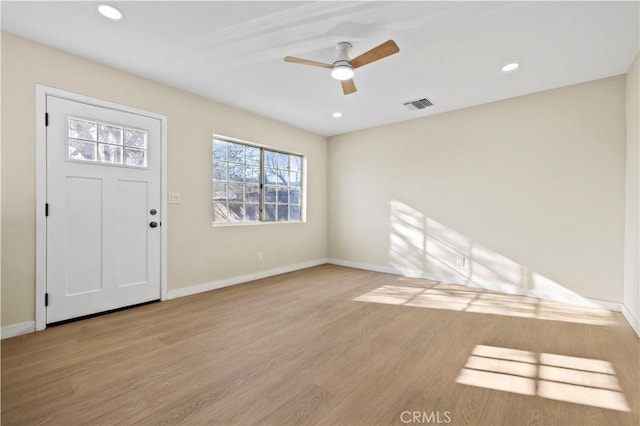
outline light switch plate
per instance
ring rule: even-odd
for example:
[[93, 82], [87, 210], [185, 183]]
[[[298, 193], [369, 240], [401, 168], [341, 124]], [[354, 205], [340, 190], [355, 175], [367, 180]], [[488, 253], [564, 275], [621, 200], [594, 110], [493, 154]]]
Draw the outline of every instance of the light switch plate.
[[180, 204], [181, 202], [180, 193], [170, 192], [168, 198], [168, 203], [171, 204]]

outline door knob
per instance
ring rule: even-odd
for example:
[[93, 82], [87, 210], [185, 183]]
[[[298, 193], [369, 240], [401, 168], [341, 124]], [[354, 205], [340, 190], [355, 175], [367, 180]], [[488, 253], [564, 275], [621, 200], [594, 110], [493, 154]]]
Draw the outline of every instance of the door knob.
[[154, 228], [158, 227], [158, 223], [154, 221], [150, 222], [149, 226], [152, 228]]

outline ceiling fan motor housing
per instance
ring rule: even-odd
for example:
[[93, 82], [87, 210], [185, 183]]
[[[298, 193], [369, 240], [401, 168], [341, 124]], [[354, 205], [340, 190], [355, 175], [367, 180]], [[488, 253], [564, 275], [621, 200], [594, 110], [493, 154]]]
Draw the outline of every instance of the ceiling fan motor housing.
[[338, 63], [346, 62], [348, 65], [348, 63], [350, 59], [349, 55], [353, 46], [350, 43], [346, 42], [341, 42], [336, 45], [336, 49], [338, 53], [336, 60], [334, 61], [334, 65]]

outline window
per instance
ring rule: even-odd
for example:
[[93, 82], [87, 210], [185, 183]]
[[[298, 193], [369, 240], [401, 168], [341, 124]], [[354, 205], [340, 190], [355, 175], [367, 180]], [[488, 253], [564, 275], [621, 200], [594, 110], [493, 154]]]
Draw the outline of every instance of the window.
[[268, 149], [222, 139], [213, 138], [213, 223], [263, 222], [298, 222], [302, 220], [302, 156]]
[[68, 118], [68, 159], [78, 161], [134, 167], [147, 167], [147, 132], [99, 122], [76, 118]]

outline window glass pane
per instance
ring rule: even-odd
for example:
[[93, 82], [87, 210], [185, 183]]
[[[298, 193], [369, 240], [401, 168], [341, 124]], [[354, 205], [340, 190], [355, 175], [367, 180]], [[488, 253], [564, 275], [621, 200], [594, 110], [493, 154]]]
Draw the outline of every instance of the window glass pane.
[[242, 164], [228, 163], [229, 180], [232, 181], [243, 181], [244, 175], [244, 169]]
[[265, 167], [272, 168], [277, 168], [277, 153], [276, 153], [272, 151], [265, 150], [264, 153], [264, 163]]
[[258, 221], [259, 219], [259, 204], [246, 204], [245, 206], [245, 210], [246, 220], [249, 221]]
[[276, 205], [274, 204], [265, 204], [265, 221], [275, 221], [276, 219]]
[[289, 157], [290, 165], [289, 169], [293, 171], [300, 171], [301, 169], [301, 157], [296, 155], [290, 155]]
[[289, 175], [289, 181], [291, 186], [294, 186], [299, 187], [301, 184], [300, 179], [301, 173], [299, 172], [290, 172]]
[[228, 183], [227, 188], [227, 197], [230, 202], [241, 202], [244, 200], [243, 191], [243, 183]]
[[112, 126], [104, 124], [99, 124], [98, 129], [98, 140], [101, 142], [106, 142], [106, 143], [122, 145], [122, 128], [120, 127]]
[[213, 149], [213, 156], [214, 160], [223, 161], [227, 161], [228, 155], [227, 157], [227, 153], [228, 143], [224, 141], [214, 140]]
[[218, 201], [221, 202], [226, 201], [226, 191], [227, 183], [225, 182], [214, 182], [214, 201]]
[[241, 203], [229, 203], [229, 221], [234, 222], [239, 222], [244, 221], [245, 214], [244, 213], [244, 205]]
[[146, 149], [147, 147], [147, 132], [142, 131], [138, 131], [130, 129], [125, 129], [124, 134], [124, 145], [137, 148]]
[[265, 184], [275, 184], [277, 181], [277, 171], [274, 169], [266, 168], [264, 174], [265, 172]]
[[287, 221], [288, 219], [288, 205], [278, 205], [277, 207], [277, 211], [278, 221]]
[[112, 145], [98, 144], [99, 161], [103, 163], [122, 164], [122, 147]]
[[277, 200], [278, 204], [287, 204], [289, 201], [289, 191], [287, 187], [278, 187], [277, 194]]
[[275, 186], [265, 186], [265, 202], [270, 203], [275, 203], [276, 201], [277, 195], [277, 191]]
[[215, 180], [222, 180], [226, 181], [227, 179], [227, 167], [228, 163], [219, 161], [214, 162], [214, 176], [213, 176]]
[[249, 166], [245, 166], [245, 180], [246, 182], [259, 183], [259, 179], [260, 169], [259, 167]]
[[289, 155], [287, 154], [278, 153], [277, 157], [278, 159], [278, 168], [281, 169], [288, 169], [289, 167]]
[[300, 181], [302, 162], [302, 156], [272, 151], [240, 143], [214, 139], [212, 140], [214, 222], [281, 221], [299, 221], [301, 208], [301, 189]]
[[259, 185], [247, 184], [245, 184], [245, 200], [246, 202], [257, 203], [260, 201], [260, 189]]
[[147, 167], [146, 156], [146, 151], [142, 150], [124, 148], [124, 164], [126, 165], [143, 167]]
[[245, 150], [246, 158], [246, 164], [259, 166], [260, 162], [260, 148], [246, 146]]
[[284, 186], [288, 185], [289, 179], [289, 172], [285, 170], [277, 170], [277, 181], [278, 185], [284, 185]]
[[228, 161], [233, 162], [240, 163], [244, 163], [244, 145], [235, 143], [229, 143], [228, 157]]
[[227, 207], [225, 203], [214, 203], [213, 211], [214, 213], [214, 221], [217, 222], [224, 222], [228, 221], [228, 211]]
[[294, 221], [298, 221], [301, 220], [300, 211], [300, 206], [295, 205], [291, 205], [289, 209], [290, 219], [290, 220]]
[[300, 190], [298, 189], [290, 189], [289, 193], [290, 195], [289, 202], [292, 204], [300, 204]]
[[94, 143], [75, 140], [69, 140], [68, 145], [68, 158], [74, 160], [92, 161], [96, 161], [96, 144]]
[[97, 130], [97, 126], [95, 122], [69, 118], [69, 137], [72, 138], [82, 139], [94, 141], [96, 140]]

